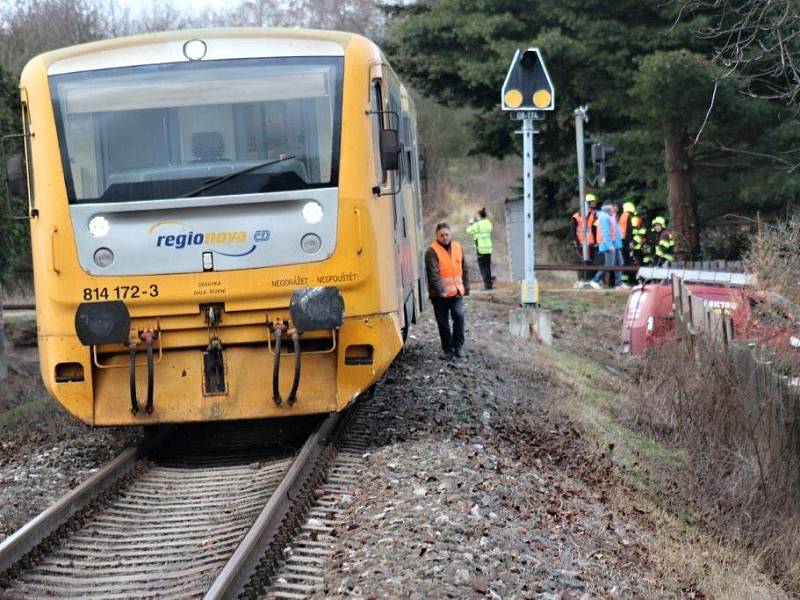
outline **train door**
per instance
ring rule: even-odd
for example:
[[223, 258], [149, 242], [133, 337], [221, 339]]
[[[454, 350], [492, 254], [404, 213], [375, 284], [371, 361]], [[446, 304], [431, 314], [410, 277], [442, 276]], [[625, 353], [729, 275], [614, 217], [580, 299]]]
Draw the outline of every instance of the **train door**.
[[[386, 208], [389, 212], [388, 216], [392, 227], [392, 233], [393, 242], [392, 251], [395, 275], [395, 285], [397, 305], [399, 309], [403, 308], [403, 278], [401, 264], [398, 258], [400, 254], [400, 240], [398, 236], [398, 223], [399, 219], [397, 191], [400, 186], [400, 175], [399, 170], [387, 171], [382, 168], [379, 150], [376, 146], [375, 165], [378, 176], [377, 189], [382, 200], [387, 202]], [[381, 129], [398, 129], [397, 113], [393, 112], [391, 84], [387, 79], [387, 72], [379, 65], [375, 65], [371, 72], [370, 95], [371, 110], [375, 115], [373, 122], [373, 139], [379, 140]], [[403, 310], [399, 311], [403, 320]]]
[[411, 250], [415, 259], [412, 263], [414, 268], [412, 285], [414, 286], [417, 297], [417, 307], [420, 312], [424, 311], [427, 298], [427, 285], [424, 267], [424, 253], [426, 245], [424, 238], [423, 225], [421, 177], [417, 135], [415, 106], [409, 101], [408, 115], [409, 121], [409, 145], [405, 152], [410, 176], [411, 204], [409, 212], [413, 217], [412, 221], [413, 225], [409, 229], [411, 240]]
[[405, 150], [408, 146], [408, 114], [401, 108], [401, 104], [395, 90], [390, 90], [390, 111], [396, 121], [400, 139], [403, 150], [399, 163], [400, 167], [397, 173], [397, 194], [393, 194], [395, 237], [398, 242], [399, 255], [401, 266], [403, 298], [405, 298], [412, 276], [412, 265], [408, 259], [406, 251], [409, 247], [407, 197], [410, 191], [409, 180], [410, 173], [405, 160]]
[[400, 265], [401, 281], [401, 292], [400, 299], [405, 320], [404, 335], [408, 333], [408, 324], [414, 317], [414, 278], [412, 239], [410, 228], [413, 223], [413, 214], [410, 210], [412, 206], [412, 175], [407, 150], [411, 148], [411, 123], [407, 108], [408, 100], [399, 96], [400, 88], [392, 88], [390, 92], [390, 111], [395, 116], [402, 150], [399, 162], [397, 194], [393, 196], [395, 213], [395, 237], [397, 241], [398, 259]]

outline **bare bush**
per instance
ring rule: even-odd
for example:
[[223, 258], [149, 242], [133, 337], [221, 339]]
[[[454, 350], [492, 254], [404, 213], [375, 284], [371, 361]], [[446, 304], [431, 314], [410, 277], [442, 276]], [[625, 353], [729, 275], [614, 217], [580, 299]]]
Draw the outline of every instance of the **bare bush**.
[[138, 11], [133, 11], [112, 0], [10, 0], [0, 3], [0, 62], [12, 73], [19, 74], [26, 62], [37, 54], [58, 48], [108, 38], [149, 32], [218, 26], [287, 27], [306, 27], [344, 30], [363, 34], [379, 40], [385, 32], [386, 16], [378, 0], [240, 0], [230, 3], [221, 9], [196, 11], [182, 9], [171, 0], [152, 1], [141, 5]]
[[800, 254], [800, 215], [794, 214], [786, 220], [762, 228], [752, 240], [749, 248], [744, 257], [745, 270], [756, 275], [760, 292], [775, 295], [785, 300], [786, 309], [792, 312], [795, 320], [799, 320], [798, 309], [800, 305]]
[[97, 40], [106, 36], [106, 25], [100, 6], [89, 0], [16, 0], [0, 7], [0, 60], [7, 69], [13, 73], [19, 73], [26, 62], [36, 54], [57, 48]]

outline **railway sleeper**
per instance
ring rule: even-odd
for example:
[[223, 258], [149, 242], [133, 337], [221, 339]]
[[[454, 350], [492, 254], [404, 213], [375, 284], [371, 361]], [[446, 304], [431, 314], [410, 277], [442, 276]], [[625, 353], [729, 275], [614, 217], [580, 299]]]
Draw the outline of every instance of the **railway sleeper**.
[[284, 591], [272, 590], [268, 593], [270, 597], [279, 599], [288, 600], [306, 600], [309, 596], [306, 594], [301, 594]]

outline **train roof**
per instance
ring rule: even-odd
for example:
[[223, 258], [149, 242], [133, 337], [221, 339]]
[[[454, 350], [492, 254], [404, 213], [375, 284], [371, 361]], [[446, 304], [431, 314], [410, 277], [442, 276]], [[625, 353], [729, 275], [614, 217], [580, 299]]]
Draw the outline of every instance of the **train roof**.
[[37, 64], [45, 69], [48, 74], [55, 74], [127, 66], [185, 61], [184, 46], [189, 40], [202, 40], [207, 45], [207, 60], [243, 57], [343, 56], [349, 47], [358, 46], [381, 61], [385, 59], [380, 49], [369, 39], [361, 35], [347, 32], [292, 28], [210, 28], [163, 32], [110, 39], [73, 46], [44, 53], [32, 59], [23, 71], [23, 78], [27, 70]]

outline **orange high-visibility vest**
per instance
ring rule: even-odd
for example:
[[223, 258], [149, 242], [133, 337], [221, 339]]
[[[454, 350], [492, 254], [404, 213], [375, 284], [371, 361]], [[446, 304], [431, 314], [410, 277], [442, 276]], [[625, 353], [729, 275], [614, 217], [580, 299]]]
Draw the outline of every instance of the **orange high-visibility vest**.
[[621, 214], [619, 221], [619, 225], [621, 232], [621, 236], [623, 240], [627, 238], [627, 232], [630, 220], [631, 214], [626, 211]]
[[462, 274], [463, 254], [461, 246], [458, 242], [452, 241], [450, 254], [435, 240], [431, 245], [437, 255], [439, 268], [439, 273], [443, 284], [446, 297], [454, 297], [458, 295], [464, 296], [465, 291], [464, 288]]
[[[579, 244], [583, 244], [583, 226], [581, 212], [576, 211], [571, 217], [576, 221], [576, 227], [577, 237]], [[588, 216], [587, 221], [588, 245], [594, 245], [594, 237], [592, 227], [594, 221], [594, 217], [591, 213]]]

